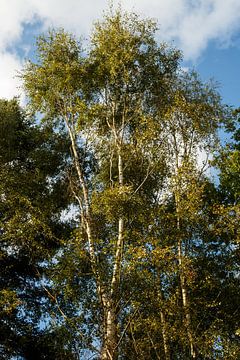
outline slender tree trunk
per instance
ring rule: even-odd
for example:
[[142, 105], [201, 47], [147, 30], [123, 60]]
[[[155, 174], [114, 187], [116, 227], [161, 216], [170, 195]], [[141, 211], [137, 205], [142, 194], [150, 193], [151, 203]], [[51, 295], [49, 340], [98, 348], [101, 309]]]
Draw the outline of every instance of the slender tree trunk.
[[[124, 225], [124, 220], [122, 216], [123, 215], [121, 215], [118, 222], [118, 237], [116, 246], [115, 259], [113, 271], [113, 273], [111, 285], [111, 295], [114, 297], [118, 291], [118, 289], [120, 281], [121, 261], [122, 257], [123, 237]], [[122, 157], [119, 149], [118, 160], [119, 184], [119, 186], [120, 192], [123, 185], [123, 170]]]
[[96, 264], [97, 266], [97, 260], [95, 255], [94, 246], [92, 235], [91, 216], [89, 200], [88, 189], [87, 185], [86, 185], [84, 177], [79, 158], [77, 150], [77, 147], [75, 139], [75, 135], [69, 123], [69, 121], [66, 116], [66, 123], [71, 141], [71, 146], [73, 153], [74, 162], [81, 188], [82, 188], [85, 208], [85, 214], [83, 214], [83, 217], [85, 221], [86, 232], [87, 234], [91, 261], [94, 273], [97, 271]]
[[[123, 245], [124, 220], [121, 214], [119, 218], [118, 225], [118, 236], [116, 246], [110, 292], [107, 292], [100, 276], [97, 258], [95, 252], [93, 237], [91, 212], [87, 185], [85, 181], [77, 150], [77, 145], [75, 139], [75, 134], [71, 126], [67, 117], [65, 117], [66, 123], [71, 141], [71, 144], [75, 166], [80, 184], [83, 192], [84, 208], [82, 211], [84, 211], [83, 217], [85, 222], [85, 227], [88, 240], [92, 269], [96, 279], [98, 293], [102, 306], [104, 317], [103, 329], [104, 337], [101, 352], [101, 360], [116, 360], [118, 356], [117, 352], [118, 342], [117, 311], [119, 300], [119, 289], [121, 273], [121, 265]], [[119, 186], [120, 192], [124, 183], [123, 176], [123, 167], [121, 151], [121, 145], [118, 145], [118, 170]], [[116, 143], [118, 143], [118, 139], [115, 137]]]
[[164, 347], [165, 360], [170, 360], [170, 354], [168, 340], [167, 331], [166, 320], [164, 311], [161, 310], [160, 313], [161, 322], [162, 330], [163, 343]]
[[[180, 277], [180, 284], [184, 314], [185, 321], [187, 334], [190, 348], [190, 354], [192, 359], [196, 359], [196, 354], [192, 330], [192, 326], [190, 308], [190, 304], [188, 299], [188, 295], [186, 283], [186, 279], [184, 274], [183, 263], [182, 258], [183, 260], [182, 247], [182, 241], [180, 233], [180, 213], [179, 215], [180, 205], [181, 190], [182, 185], [178, 178], [179, 174], [179, 169], [181, 161], [179, 156], [180, 154], [178, 142], [175, 131], [173, 134], [173, 139], [175, 155], [175, 179], [176, 181], [174, 193], [175, 199], [177, 219], [178, 241], [177, 247], [178, 251], [178, 261]], [[185, 143], [184, 150], [185, 155], [187, 152]]]
[[[182, 258], [182, 240], [178, 238], [178, 260], [180, 276], [180, 285], [181, 289], [182, 301], [184, 311], [184, 315], [187, 333], [190, 349], [191, 358], [194, 359], [196, 358], [196, 354], [195, 350], [193, 337], [192, 330], [190, 307], [190, 305], [188, 299], [188, 295], [185, 276], [184, 274]], [[180, 218], [178, 212], [179, 214], [179, 199], [178, 194], [175, 194], [175, 198], [177, 215], [177, 228], [179, 232], [180, 230]]]
[[174, 141], [175, 157], [176, 161], [175, 168], [175, 177], [176, 183], [174, 192], [176, 208], [177, 219], [178, 241], [177, 247], [178, 251], [178, 261], [180, 276], [180, 285], [182, 298], [182, 302], [184, 311], [184, 315], [187, 333], [190, 349], [191, 358], [195, 360], [196, 356], [192, 331], [191, 317], [190, 310], [190, 305], [188, 300], [188, 296], [185, 276], [184, 273], [183, 264], [182, 257], [183, 259], [182, 248], [182, 241], [180, 233], [180, 217], [179, 213], [180, 207], [180, 198], [181, 188], [182, 184], [178, 181], [179, 171], [179, 153], [177, 139], [174, 133], [173, 137]]
[[[112, 294], [109, 295], [106, 291], [100, 276], [99, 271], [97, 258], [95, 254], [94, 243], [93, 239], [92, 222], [89, 199], [87, 185], [86, 185], [77, 151], [77, 147], [74, 134], [69, 123], [66, 118], [66, 123], [71, 141], [71, 146], [72, 148], [75, 166], [80, 184], [83, 192], [84, 205], [84, 209], [81, 210], [84, 211], [83, 218], [85, 222], [85, 227], [88, 240], [91, 263], [92, 269], [96, 279], [97, 289], [98, 294], [101, 303], [104, 316], [103, 332], [104, 334], [103, 344], [101, 352], [101, 360], [112, 360], [116, 359], [117, 339], [117, 320], [115, 311], [115, 307], [112, 301]], [[114, 274], [117, 273], [118, 267], [115, 260], [115, 270]], [[113, 277], [112, 283], [115, 283], [115, 275]]]
[[[118, 358], [118, 341], [117, 318], [117, 312], [119, 300], [119, 290], [121, 274], [121, 265], [123, 245], [124, 219], [120, 215], [118, 223], [118, 237], [116, 245], [115, 256], [111, 285], [110, 298], [105, 316], [105, 335], [104, 342], [101, 354], [101, 360], [114, 360]], [[123, 166], [122, 162], [121, 149], [119, 149], [118, 156], [118, 170], [119, 184], [120, 192], [123, 185]]]
[[180, 271], [180, 282], [182, 298], [183, 307], [186, 326], [190, 349], [191, 358], [194, 359], [196, 358], [196, 354], [194, 344], [193, 336], [191, 326], [191, 322], [190, 305], [188, 300], [188, 296], [186, 284], [186, 280], [183, 272], [182, 265], [182, 252], [181, 239], [178, 243], [178, 259]]
[[[164, 350], [165, 360], [171, 360], [170, 357], [169, 341], [168, 337], [167, 328], [167, 323], [164, 309], [161, 308], [160, 313], [161, 326], [162, 332], [163, 344]], [[162, 291], [162, 288], [160, 276], [159, 274], [159, 288], [158, 295], [160, 299], [161, 303], [163, 303], [165, 299], [164, 300], [164, 295]]]

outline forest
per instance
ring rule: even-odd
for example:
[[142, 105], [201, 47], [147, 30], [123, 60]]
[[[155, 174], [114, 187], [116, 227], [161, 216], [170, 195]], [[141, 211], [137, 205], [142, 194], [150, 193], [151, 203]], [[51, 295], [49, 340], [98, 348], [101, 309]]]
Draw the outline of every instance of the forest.
[[158, 43], [155, 36], [159, 26], [152, 19], [143, 19], [133, 13], [116, 10], [105, 14], [103, 20], [96, 22], [88, 44], [62, 29], [51, 30], [37, 38], [35, 60], [27, 61], [20, 75], [27, 102], [25, 107], [20, 106], [18, 99], [0, 101], [0, 358], [12, 360], [72, 360], [169, 360], [214, 359], [235, 360], [240, 358], [240, 305], [239, 292], [240, 278], [239, 225], [240, 205], [240, 132], [239, 128], [240, 110], [224, 104], [214, 81], [203, 82], [195, 71], [182, 69], [182, 53], [168, 43]]

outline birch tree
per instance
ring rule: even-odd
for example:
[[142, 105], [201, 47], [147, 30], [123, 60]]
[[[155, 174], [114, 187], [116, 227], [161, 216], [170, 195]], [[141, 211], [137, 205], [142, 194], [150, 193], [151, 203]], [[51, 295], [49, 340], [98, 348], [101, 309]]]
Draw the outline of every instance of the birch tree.
[[[172, 158], [169, 162], [171, 175], [170, 180], [170, 188], [174, 199], [176, 215], [176, 239], [180, 286], [184, 317], [184, 323], [190, 348], [190, 358], [197, 358], [197, 352], [194, 337], [191, 311], [191, 307], [188, 290], [186, 270], [188, 258], [191, 252], [191, 241], [195, 241], [188, 232], [191, 227], [191, 223], [196, 224], [199, 222], [198, 215], [201, 208], [203, 193], [202, 177], [208, 165], [208, 157], [212, 150], [216, 148], [216, 141], [217, 137], [216, 130], [222, 120], [222, 109], [218, 95], [211, 84], [203, 84], [194, 73], [179, 75], [173, 93], [173, 101], [166, 114], [166, 121], [164, 125], [166, 133], [167, 145]], [[204, 159], [198, 163], [198, 158], [202, 152]]]
[[[214, 301], [206, 302], [205, 313], [208, 322], [203, 327], [200, 318], [200, 306], [205, 289], [199, 270], [209, 234], [212, 228], [206, 197], [207, 190], [210, 186], [203, 173], [208, 163], [207, 155], [216, 146], [216, 132], [225, 113], [213, 83], [203, 84], [195, 73], [182, 73], [179, 67], [181, 53], [165, 44], [158, 44], [155, 38], [157, 27], [153, 20], [141, 20], [137, 15], [111, 11], [100, 21], [95, 24], [88, 48], [83, 50], [81, 44], [74, 36], [63, 31], [51, 31], [37, 40], [37, 62], [27, 62], [22, 76], [31, 111], [40, 113], [42, 122], [50, 125], [57, 134], [62, 133], [68, 135], [71, 156], [66, 164], [68, 198], [74, 206], [77, 217], [71, 237], [63, 245], [62, 250], [54, 260], [57, 295], [52, 297], [65, 325], [75, 325], [74, 336], [78, 338], [75, 353], [80, 357], [87, 354], [105, 360], [128, 359], [200, 359], [214, 352], [215, 334], [210, 345], [204, 339], [214, 326], [207, 309]], [[198, 160], [200, 152], [204, 153], [205, 159], [200, 165]], [[200, 337], [196, 330], [202, 327], [204, 333]], [[194, 299], [195, 293], [199, 294], [199, 302]], [[201, 254], [196, 251], [199, 244]], [[63, 300], [71, 301], [71, 306]]]
[[[164, 44], [159, 46], [154, 39], [156, 28], [154, 22], [140, 19], [134, 14], [129, 15], [118, 11], [116, 13], [107, 15], [103, 21], [96, 24], [92, 37], [89, 55], [85, 56], [78, 41], [70, 35], [63, 32], [52, 32], [38, 41], [38, 63], [28, 63], [23, 74], [24, 85], [30, 100], [30, 105], [33, 110], [42, 112], [46, 120], [60, 124], [67, 131], [71, 141], [72, 163], [74, 178], [70, 178], [70, 187], [79, 207], [79, 228], [82, 232], [83, 241], [87, 239], [86, 248], [88, 252], [102, 316], [102, 321], [99, 325], [101, 330], [101, 342], [100, 359], [116, 359], [121, 338], [119, 330], [119, 305], [122, 299], [123, 265], [126, 261], [125, 256], [125, 242], [128, 242], [125, 207], [133, 204], [133, 200], [148, 176], [147, 172], [140, 176], [139, 182], [130, 181], [126, 175], [128, 171], [133, 171], [131, 158], [134, 154], [137, 143], [143, 134], [149, 139], [156, 123], [153, 113], [159, 117], [166, 103], [169, 79], [176, 70], [179, 58], [179, 52], [169, 48]], [[89, 167], [88, 159], [91, 153], [94, 159], [96, 172]], [[102, 234], [98, 226], [99, 211], [104, 219]], [[108, 181], [103, 182], [100, 177], [104, 175], [106, 164], [108, 168]], [[144, 160], [148, 172], [150, 168], [150, 157]]]

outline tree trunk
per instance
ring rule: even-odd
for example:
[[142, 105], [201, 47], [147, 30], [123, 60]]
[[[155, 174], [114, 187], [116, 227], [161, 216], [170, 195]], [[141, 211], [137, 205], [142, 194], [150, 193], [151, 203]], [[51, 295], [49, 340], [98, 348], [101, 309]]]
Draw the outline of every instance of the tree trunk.
[[166, 324], [166, 320], [164, 311], [160, 311], [161, 324], [162, 328], [162, 332], [163, 342], [164, 348], [165, 360], [170, 360], [170, 353], [168, 344], [167, 329]]
[[[117, 326], [116, 307], [112, 299], [117, 283], [117, 274], [119, 265], [119, 246], [117, 245], [115, 265], [114, 264], [111, 292], [110, 297], [107, 293], [100, 276], [97, 259], [95, 254], [94, 243], [92, 233], [92, 221], [87, 186], [85, 182], [80, 162], [77, 151], [77, 146], [75, 140], [74, 134], [67, 119], [66, 118], [66, 123], [70, 136], [75, 166], [83, 193], [85, 209], [80, 209], [84, 211], [83, 218], [85, 222], [85, 228], [87, 236], [92, 269], [96, 279], [97, 290], [102, 306], [102, 310], [104, 314], [104, 319], [103, 330], [104, 336], [101, 354], [101, 360], [115, 360], [117, 357]], [[121, 243], [122, 231], [119, 230], [118, 244]], [[123, 228], [123, 224], [118, 226], [122, 229]]]
[[179, 213], [180, 199], [180, 194], [179, 196], [180, 191], [179, 184], [177, 184], [177, 187], [175, 191], [175, 200], [176, 206], [177, 220], [178, 240], [178, 259], [180, 278], [180, 284], [184, 314], [185, 321], [187, 334], [190, 348], [190, 354], [192, 359], [196, 359], [196, 354], [195, 350], [193, 337], [191, 320], [190, 305], [188, 300], [188, 296], [185, 276], [184, 273], [182, 257], [183, 257], [182, 250], [182, 240], [180, 236], [180, 217]]
[[102, 347], [101, 356], [101, 360], [116, 360], [117, 358], [117, 345], [118, 347], [117, 341], [118, 337], [117, 328], [117, 322], [115, 310], [113, 304], [109, 301], [109, 305], [105, 315], [105, 328], [104, 341]]
[[189, 305], [187, 290], [185, 277], [183, 272], [182, 265], [182, 251], [181, 240], [179, 240], [178, 245], [178, 257], [180, 276], [180, 283], [182, 298], [183, 307], [187, 333], [188, 339], [189, 341], [191, 358], [194, 359], [196, 358], [196, 354], [194, 344], [193, 336], [191, 326], [191, 317]]
[[[118, 342], [117, 311], [119, 300], [119, 289], [121, 273], [121, 264], [123, 244], [124, 220], [121, 214], [118, 221], [118, 236], [116, 244], [115, 255], [110, 291], [109, 294], [106, 290], [101, 279], [99, 272], [97, 260], [95, 253], [93, 237], [91, 213], [90, 208], [87, 183], [86, 185], [77, 151], [77, 145], [76, 145], [74, 133], [66, 116], [66, 124], [69, 132], [74, 161], [80, 184], [83, 192], [84, 208], [82, 211], [84, 211], [83, 217], [85, 222], [85, 226], [88, 242], [92, 268], [96, 278], [97, 288], [98, 294], [101, 302], [104, 315], [104, 326], [103, 330], [104, 336], [101, 353], [101, 360], [114, 360], [118, 357], [117, 352]], [[119, 186], [120, 192], [123, 185], [123, 168], [121, 152], [121, 145], [118, 146], [118, 170]]]
[[[115, 256], [111, 285], [110, 298], [108, 302], [107, 309], [105, 313], [105, 330], [104, 341], [101, 353], [101, 360], [116, 360], [118, 357], [118, 341], [117, 318], [117, 311], [119, 299], [119, 289], [121, 274], [121, 265], [123, 245], [124, 219], [120, 215], [118, 223], [118, 237], [116, 245]], [[123, 170], [122, 157], [119, 148], [118, 159], [118, 168], [119, 184], [120, 192], [123, 185]]]
[[[169, 341], [167, 331], [167, 325], [165, 313], [164, 309], [161, 309], [160, 312], [161, 327], [162, 331], [163, 344], [164, 350], [165, 360], [170, 360], [170, 356]], [[160, 299], [161, 303], [163, 303], [165, 299], [164, 300], [164, 295], [162, 291], [162, 289], [161, 280], [160, 279], [159, 287], [158, 295]], [[159, 274], [159, 280], [160, 278], [160, 276]]]

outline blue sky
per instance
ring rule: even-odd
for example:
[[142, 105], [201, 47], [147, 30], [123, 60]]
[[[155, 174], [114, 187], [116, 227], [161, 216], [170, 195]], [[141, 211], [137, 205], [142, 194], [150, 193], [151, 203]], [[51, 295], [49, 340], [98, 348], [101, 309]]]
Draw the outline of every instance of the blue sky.
[[[240, 107], [240, 47], [237, 43], [226, 48], [222, 48], [216, 43], [210, 43], [195, 64], [193, 65], [200, 74], [203, 80], [207, 80], [212, 77], [218, 82], [219, 86], [219, 91], [223, 98], [224, 102], [235, 107]], [[236, 33], [240, 40], [240, 32]], [[188, 62], [190, 67], [192, 65]]]
[[[240, 106], [240, 0], [121, 0], [123, 9], [136, 11], [143, 17], [153, 17], [158, 21], [160, 28], [157, 40], [170, 42], [183, 51], [184, 57], [183, 67], [193, 68], [199, 72], [202, 79], [206, 80], [213, 77], [220, 85], [219, 89], [224, 102], [236, 107]], [[67, 30], [86, 37], [90, 34], [93, 21], [102, 17], [103, 11], [107, 9], [109, 2], [104, 0], [0, 0], [0, 97], [10, 98], [15, 95], [23, 96], [16, 73], [22, 68], [25, 59], [33, 56], [35, 37], [50, 27], [63, 27]]]

